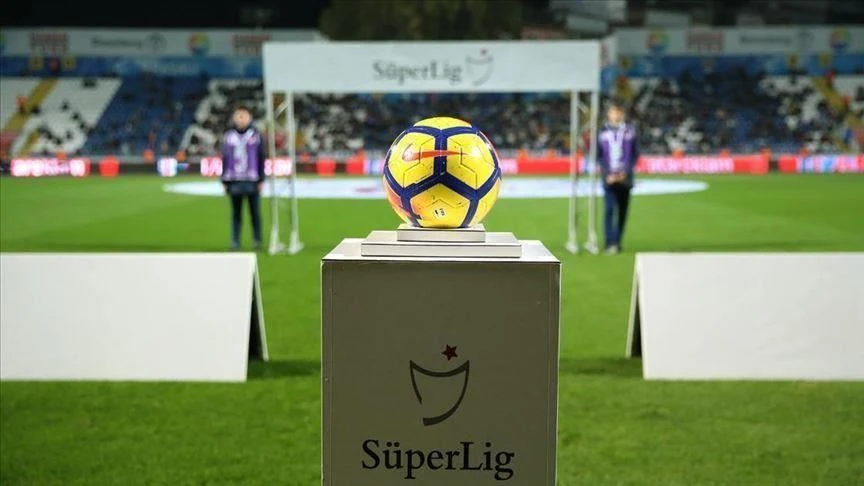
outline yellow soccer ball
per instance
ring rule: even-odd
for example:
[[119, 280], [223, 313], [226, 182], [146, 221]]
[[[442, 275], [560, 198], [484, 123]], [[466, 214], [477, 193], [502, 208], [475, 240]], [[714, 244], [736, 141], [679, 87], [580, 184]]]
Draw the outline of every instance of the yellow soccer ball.
[[501, 183], [501, 171], [497, 154], [488, 138], [477, 128], [466, 121], [449, 117], [435, 117], [419, 121], [401, 133], [392, 144], [387, 153], [384, 165], [384, 185], [388, 200], [396, 213], [406, 222], [415, 226], [430, 228], [459, 228], [479, 224], [487, 215], [497, 200]]

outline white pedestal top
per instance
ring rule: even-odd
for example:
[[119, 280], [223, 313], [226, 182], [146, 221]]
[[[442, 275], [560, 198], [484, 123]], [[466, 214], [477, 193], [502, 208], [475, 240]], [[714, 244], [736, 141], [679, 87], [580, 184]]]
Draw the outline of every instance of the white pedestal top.
[[480, 257], [472, 256], [468, 251], [461, 254], [458, 246], [452, 248], [451, 255], [431, 257], [405, 256], [361, 256], [361, 245], [364, 240], [363, 238], [346, 238], [322, 259], [326, 261], [346, 261], [350, 260], [369, 261], [415, 261], [438, 262], [446, 261], [473, 262], [502, 262], [525, 263], [557, 263], [560, 261], [538, 240], [523, 240], [517, 241], [521, 246], [521, 257], [512, 258]]

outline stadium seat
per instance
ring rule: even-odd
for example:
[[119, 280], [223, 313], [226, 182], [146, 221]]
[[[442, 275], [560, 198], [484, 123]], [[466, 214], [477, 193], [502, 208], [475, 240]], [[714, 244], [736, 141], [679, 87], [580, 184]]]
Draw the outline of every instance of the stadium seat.
[[29, 137], [28, 146], [20, 149], [37, 154], [50, 154], [60, 152], [71, 154], [77, 153], [85, 143], [88, 130], [95, 125], [120, 85], [119, 80], [107, 78], [98, 79], [95, 84], [84, 83], [82, 78], [59, 79], [53, 90], [42, 103], [40, 115], [31, 117], [21, 138], [26, 139], [30, 133], [36, 132], [39, 136]]
[[39, 78], [20, 78], [4, 77], [0, 79], [0, 128], [5, 130], [8, 123], [18, 111], [17, 100], [18, 96], [28, 96], [39, 82]]
[[186, 129], [194, 120], [194, 111], [206, 92], [206, 80], [198, 77], [173, 77], [143, 76], [125, 78], [85, 146], [87, 153], [111, 153], [140, 155], [145, 150], [151, 150], [158, 156], [175, 154]]

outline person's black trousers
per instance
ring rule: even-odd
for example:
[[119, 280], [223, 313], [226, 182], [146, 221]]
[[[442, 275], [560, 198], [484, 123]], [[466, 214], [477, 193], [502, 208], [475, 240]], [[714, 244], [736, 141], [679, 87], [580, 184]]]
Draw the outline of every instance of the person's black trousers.
[[605, 237], [605, 246], [607, 249], [613, 246], [621, 247], [626, 221], [630, 199], [631, 187], [625, 184], [606, 184], [604, 187], [604, 194], [605, 210], [604, 215]]
[[231, 205], [231, 242], [233, 248], [239, 248], [241, 239], [242, 217], [244, 200], [248, 201], [249, 211], [251, 219], [253, 234], [253, 241], [255, 246], [260, 246], [262, 239], [260, 205], [260, 196], [255, 183], [248, 184], [246, 183], [235, 182], [229, 184], [228, 189]]

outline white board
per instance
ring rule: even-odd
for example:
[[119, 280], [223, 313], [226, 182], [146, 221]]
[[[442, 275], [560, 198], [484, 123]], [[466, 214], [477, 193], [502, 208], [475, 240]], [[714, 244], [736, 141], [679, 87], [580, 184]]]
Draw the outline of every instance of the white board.
[[599, 89], [600, 77], [600, 42], [586, 41], [391, 42], [266, 42], [263, 47], [264, 81], [268, 91], [359, 93], [431, 92], [541, 92], [578, 90], [591, 91]]
[[638, 254], [636, 258], [633, 295], [627, 352], [629, 356], [642, 355], [645, 379], [731, 380], [864, 380], [864, 253], [697, 253], [693, 254]]
[[267, 358], [265, 329], [258, 282], [256, 256], [251, 254], [43, 254], [0, 254], [0, 380], [245, 381], [249, 356]]

